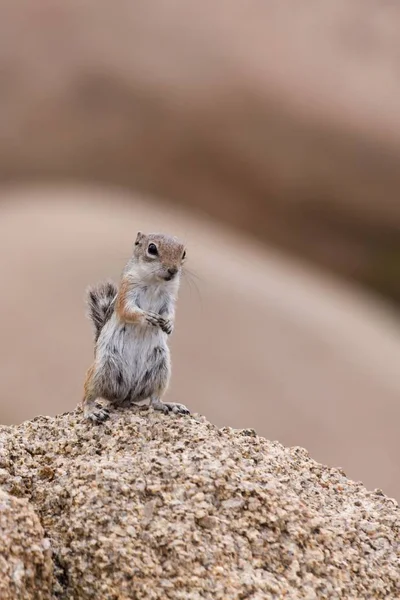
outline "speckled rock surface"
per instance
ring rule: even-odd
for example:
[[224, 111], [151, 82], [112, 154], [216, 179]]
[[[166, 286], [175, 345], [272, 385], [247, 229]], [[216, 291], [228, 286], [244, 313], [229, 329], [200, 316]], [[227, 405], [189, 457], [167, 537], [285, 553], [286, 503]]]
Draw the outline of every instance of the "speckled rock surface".
[[110, 422], [97, 427], [84, 423], [78, 411], [55, 418], [40, 417], [17, 427], [0, 427], [0, 462], [2, 487], [9, 493], [29, 499], [40, 518], [46, 534], [51, 541], [55, 571], [54, 597], [71, 600], [102, 598], [109, 600], [148, 599], [243, 599], [282, 598], [305, 599], [394, 598], [400, 595], [400, 511], [396, 503], [378, 491], [368, 492], [361, 484], [348, 480], [340, 470], [323, 466], [313, 461], [302, 448], [287, 449], [275, 442], [268, 442], [249, 430], [218, 429], [201, 418], [170, 417], [147, 412], [115, 412]]
[[16, 499], [0, 489], [0, 600], [46, 600], [51, 598], [52, 582], [52, 565], [49, 540], [45, 539], [43, 531], [38, 518], [33, 509], [26, 500]]

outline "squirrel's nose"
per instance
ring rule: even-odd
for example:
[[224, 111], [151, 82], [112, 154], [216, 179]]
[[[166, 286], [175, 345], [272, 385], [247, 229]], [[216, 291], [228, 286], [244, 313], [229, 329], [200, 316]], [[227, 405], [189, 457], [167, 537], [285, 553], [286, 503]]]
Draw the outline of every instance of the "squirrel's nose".
[[176, 275], [176, 274], [178, 270], [176, 267], [171, 267], [167, 269], [168, 273], [172, 276]]

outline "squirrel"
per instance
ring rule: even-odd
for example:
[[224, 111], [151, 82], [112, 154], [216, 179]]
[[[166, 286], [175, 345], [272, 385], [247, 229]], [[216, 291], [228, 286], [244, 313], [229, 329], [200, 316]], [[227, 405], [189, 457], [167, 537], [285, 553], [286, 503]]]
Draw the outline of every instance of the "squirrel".
[[84, 417], [92, 422], [99, 423], [108, 419], [111, 411], [98, 400], [107, 400], [109, 406], [124, 406], [150, 400], [149, 406], [156, 411], [189, 414], [189, 410], [182, 404], [162, 402], [162, 398], [168, 386], [171, 370], [170, 354], [167, 339], [173, 330], [176, 303], [182, 268], [186, 258], [186, 250], [184, 244], [174, 237], [163, 234], [138, 232], [131, 257], [124, 269], [119, 288], [112, 282], [101, 283], [88, 289], [87, 296], [89, 315], [94, 325], [95, 359], [86, 376], [83, 403]]

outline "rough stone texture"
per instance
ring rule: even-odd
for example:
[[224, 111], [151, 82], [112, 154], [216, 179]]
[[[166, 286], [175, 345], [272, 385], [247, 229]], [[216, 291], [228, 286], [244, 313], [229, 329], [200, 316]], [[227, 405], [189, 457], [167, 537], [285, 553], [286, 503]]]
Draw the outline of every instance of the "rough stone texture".
[[289, 597], [295, 599], [348, 598], [394, 598], [400, 595], [400, 512], [397, 504], [379, 491], [369, 492], [359, 483], [348, 480], [340, 470], [323, 466], [310, 459], [306, 451], [299, 448], [286, 449], [278, 443], [259, 438], [253, 430], [218, 429], [199, 417], [170, 418], [152, 413], [116, 412], [107, 424], [98, 428], [84, 423], [80, 411], [55, 417], [40, 417], [16, 427], [0, 427], [1, 464], [4, 486], [9, 493], [29, 498], [39, 515], [54, 550], [57, 581], [54, 592], [56, 597], [70, 600], [109, 599], [252, 599]]
[[[45, 538], [41, 524], [31, 505], [25, 500], [15, 498], [0, 489], [0, 600], [50, 600], [52, 587], [52, 566], [49, 540]], [[0, 469], [0, 485], [6, 475], [5, 471]]]
[[241, 229], [364, 282], [399, 301], [400, 205], [398, 201], [400, 130], [400, 83], [398, 72], [400, 6], [396, 3], [371, 0], [329, 0], [324, 2], [281, 0], [215, 0], [161, 2], [113, 0], [72, 0], [65, 2], [3, 0], [1, 4], [0, 35], [0, 180], [36, 177], [80, 177], [151, 191], [185, 205], [201, 209]]

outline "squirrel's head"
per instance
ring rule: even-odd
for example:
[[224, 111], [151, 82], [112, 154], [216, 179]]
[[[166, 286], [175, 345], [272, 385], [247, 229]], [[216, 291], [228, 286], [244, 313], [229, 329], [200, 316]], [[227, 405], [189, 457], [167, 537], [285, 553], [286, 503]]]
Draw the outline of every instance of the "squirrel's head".
[[186, 258], [186, 252], [184, 244], [176, 238], [164, 234], [156, 233], [144, 234], [138, 231], [134, 247], [134, 255], [135, 261], [141, 272], [141, 277], [151, 281], [179, 281], [181, 270]]

